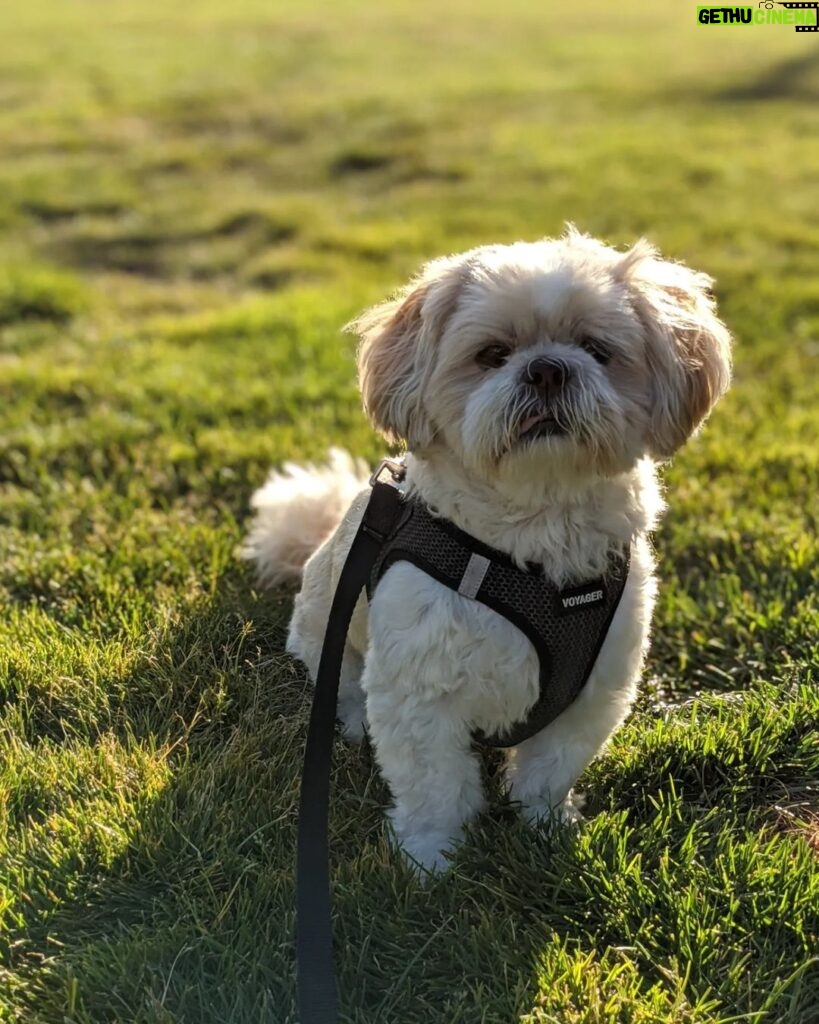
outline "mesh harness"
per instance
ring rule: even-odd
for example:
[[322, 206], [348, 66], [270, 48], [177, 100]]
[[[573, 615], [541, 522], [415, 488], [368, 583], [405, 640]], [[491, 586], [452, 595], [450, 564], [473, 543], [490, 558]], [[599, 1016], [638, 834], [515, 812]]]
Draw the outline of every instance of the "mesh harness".
[[384, 544], [369, 577], [366, 590], [370, 599], [386, 570], [398, 561], [408, 562], [451, 589], [494, 610], [515, 625], [532, 643], [539, 657], [540, 694], [525, 719], [500, 732], [489, 735], [477, 730], [472, 737], [481, 746], [506, 747], [516, 745], [538, 732], [561, 714], [577, 697], [591, 673], [624, 590], [629, 568], [629, 548], [620, 556], [611, 555], [605, 576], [562, 590], [544, 576], [541, 566], [530, 564], [525, 570], [518, 567], [507, 555], [482, 543], [450, 522], [434, 515], [419, 498], [404, 498], [402, 515]]

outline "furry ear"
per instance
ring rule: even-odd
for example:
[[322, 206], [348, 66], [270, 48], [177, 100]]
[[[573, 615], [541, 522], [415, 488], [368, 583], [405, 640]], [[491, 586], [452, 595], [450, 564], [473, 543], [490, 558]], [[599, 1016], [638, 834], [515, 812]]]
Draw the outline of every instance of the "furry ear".
[[373, 424], [390, 442], [404, 441], [411, 448], [420, 448], [432, 443], [436, 430], [424, 407], [423, 396], [427, 379], [434, 362], [435, 347], [447, 318], [454, 310], [462, 278], [460, 261], [444, 257], [427, 264], [416, 279], [396, 297], [368, 310], [344, 329], [358, 333], [361, 340], [358, 355], [359, 382], [365, 411]]
[[651, 454], [658, 458], [669, 458], [705, 420], [716, 402], [728, 388], [731, 372], [731, 337], [727, 328], [717, 316], [710, 288], [713, 279], [677, 263], [661, 260], [653, 248], [643, 239], [621, 257], [614, 269], [615, 275], [629, 285], [634, 307], [645, 327], [647, 364], [652, 377], [652, 400], [649, 446]]

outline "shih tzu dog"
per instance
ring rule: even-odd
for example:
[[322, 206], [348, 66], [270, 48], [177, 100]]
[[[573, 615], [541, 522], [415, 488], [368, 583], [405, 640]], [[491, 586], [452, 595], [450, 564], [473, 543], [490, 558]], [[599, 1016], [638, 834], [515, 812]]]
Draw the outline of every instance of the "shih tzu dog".
[[[654, 563], [648, 536], [664, 507], [655, 472], [698, 428], [729, 384], [731, 335], [716, 314], [708, 276], [664, 259], [644, 240], [622, 253], [571, 228], [560, 239], [487, 246], [430, 262], [398, 296], [366, 312], [349, 327], [360, 335], [359, 369], [364, 408], [378, 431], [407, 448], [404, 491], [471, 536], [508, 556], [520, 567], [535, 565], [559, 588], [602, 576], [613, 558], [631, 551], [625, 588], [587, 681], [574, 701], [541, 731], [506, 751], [506, 785], [528, 821], [547, 816], [578, 820], [571, 786], [628, 713], [636, 695], [655, 595]], [[356, 741], [368, 732], [394, 801], [390, 816], [396, 839], [412, 859], [429, 870], [445, 866], [445, 855], [484, 805], [479, 762], [470, 740], [474, 730], [496, 731], [524, 718], [539, 695], [539, 659], [530, 641], [507, 618], [437, 581], [414, 564], [398, 561], [386, 571], [369, 601], [362, 595], [354, 614], [340, 675], [339, 712], [345, 736]], [[315, 677], [335, 584], [368, 497], [366, 468], [336, 449], [327, 468], [284, 466], [254, 496], [255, 519], [244, 551], [268, 584], [302, 575], [289, 630], [288, 648]]]

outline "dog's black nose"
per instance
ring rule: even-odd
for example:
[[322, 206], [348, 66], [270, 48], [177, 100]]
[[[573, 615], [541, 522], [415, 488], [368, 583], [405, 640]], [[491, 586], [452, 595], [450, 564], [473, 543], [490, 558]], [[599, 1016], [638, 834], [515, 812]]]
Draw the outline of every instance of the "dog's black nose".
[[559, 392], [568, 382], [570, 378], [570, 369], [565, 363], [545, 358], [540, 358], [531, 361], [527, 366], [524, 376], [525, 381], [548, 395]]

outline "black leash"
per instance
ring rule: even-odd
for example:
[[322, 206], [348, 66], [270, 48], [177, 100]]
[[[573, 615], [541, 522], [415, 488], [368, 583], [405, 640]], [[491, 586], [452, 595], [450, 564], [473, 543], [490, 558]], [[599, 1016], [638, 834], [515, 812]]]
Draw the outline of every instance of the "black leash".
[[402, 496], [394, 485], [379, 482], [379, 477], [385, 468], [397, 483], [403, 476], [404, 466], [384, 460], [371, 478], [372, 491], [360, 526], [349, 551], [334, 595], [317, 675], [306, 743], [301, 782], [297, 846], [297, 932], [296, 943], [300, 1024], [334, 1024], [337, 1020], [337, 994], [333, 962], [330, 894], [328, 825], [330, 772], [340, 670], [348, 628], [358, 598], [368, 579], [380, 551], [402, 511]]

